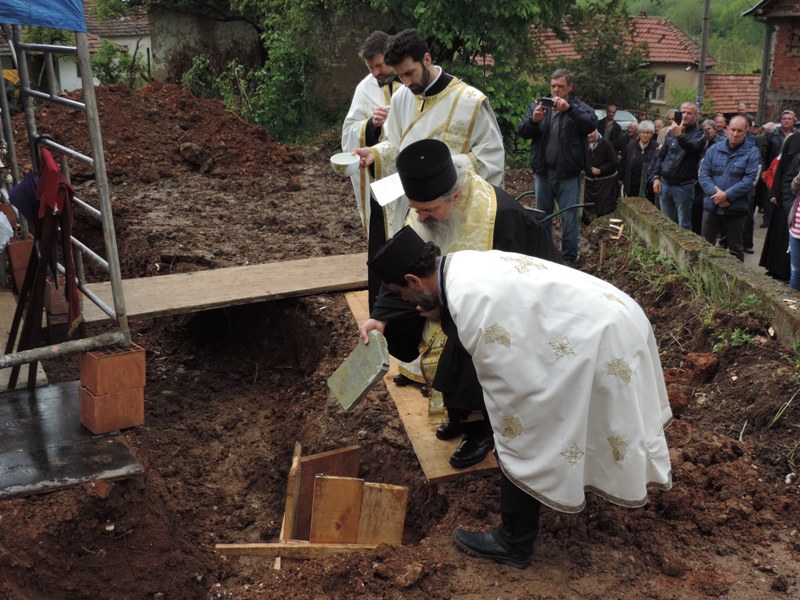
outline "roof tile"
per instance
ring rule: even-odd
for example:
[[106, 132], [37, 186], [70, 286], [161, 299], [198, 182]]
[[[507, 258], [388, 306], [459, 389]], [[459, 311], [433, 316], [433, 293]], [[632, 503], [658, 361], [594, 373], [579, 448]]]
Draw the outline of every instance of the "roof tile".
[[761, 76], [758, 74], [748, 75], [726, 74], [707, 74], [705, 78], [705, 84], [704, 99], [713, 100], [713, 107], [714, 111], [726, 113], [738, 113], [738, 103], [745, 102], [745, 112], [752, 114], [757, 113]]
[[[666, 63], [699, 64], [700, 58], [700, 46], [684, 32], [668, 19], [642, 16], [636, 16], [631, 18], [634, 29], [634, 38], [637, 43], [646, 42], [649, 48], [649, 63]], [[550, 62], [560, 58], [568, 58], [573, 59], [579, 57], [573, 46], [571, 41], [560, 41], [552, 31], [539, 31], [540, 38], [543, 43], [545, 55]], [[711, 67], [717, 64], [713, 57], [706, 55], [706, 66]], [[566, 29], [568, 35], [574, 36], [574, 32]]]

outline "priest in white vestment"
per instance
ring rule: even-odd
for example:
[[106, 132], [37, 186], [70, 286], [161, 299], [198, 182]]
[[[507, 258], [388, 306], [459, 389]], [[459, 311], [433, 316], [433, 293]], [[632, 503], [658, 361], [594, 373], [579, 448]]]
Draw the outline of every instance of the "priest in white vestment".
[[590, 491], [620, 506], [637, 507], [646, 504], [648, 487], [671, 488], [671, 467], [664, 431], [671, 415], [655, 337], [646, 315], [635, 301], [613, 285], [582, 272], [538, 258], [499, 251], [460, 251], [441, 257], [437, 246], [425, 242], [409, 227], [405, 227], [369, 261], [386, 284], [430, 318], [440, 317], [445, 334], [453, 328], [473, 359], [494, 433], [496, 454], [501, 471], [501, 525], [490, 532], [453, 531], [459, 547], [471, 554], [524, 569], [530, 563], [534, 540], [537, 535], [540, 503], [563, 512], [580, 512], [585, 506], [585, 491]]
[[[477, 89], [444, 72], [440, 67], [434, 65], [426, 42], [416, 30], [406, 29], [389, 38], [384, 50], [384, 60], [395, 72], [404, 86], [392, 98], [389, 114], [384, 129], [384, 140], [375, 145], [358, 149], [364, 167], [374, 164], [376, 180], [396, 172], [395, 161], [399, 152], [411, 143], [424, 139], [439, 139], [450, 148], [454, 163], [476, 172], [491, 184], [502, 187], [505, 155], [501, 132], [494, 113], [486, 96]], [[406, 199], [402, 197], [384, 207], [388, 226], [387, 240], [403, 226], [408, 209]]]
[[[364, 42], [359, 51], [359, 57], [363, 59], [370, 72], [356, 87], [349, 110], [343, 124], [341, 145], [343, 152], [350, 152], [358, 148], [374, 145], [384, 139], [383, 126], [388, 116], [391, 98], [394, 92], [402, 88], [392, 68], [385, 63], [383, 49], [389, 36], [386, 32], [374, 31]], [[369, 235], [370, 199], [370, 183], [374, 180], [368, 169], [360, 169], [358, 173], [351, 177], [361, 221], [367, 235]], [[387, 239], [385, 232], [381, 243]]]
[[[383, 50], [389, 35], [382, 31], [374, 31], [368, 36], [359, 49], [359, 57], [363, 59], [369, 73], [357, 86], [347, 115], [343, 124], [341, 145], [343, 152], [350, 152], [362, 147], [376, 144], [385, 138], [383, 131], [388, 114], [392, 95], [402, 87], [392, 68], [385, 63]], [[360, 220], [368, 241], [368, 255], [372, 255], [396, 230], [389, 227], [382, 209], [372, 196], [370, 186], [374, 179], [373, 168], [360, 169], [351, 179]], [[369, 273], [368, 282], [370, 309], [374, 305], [380, 286], [380, 279]]]

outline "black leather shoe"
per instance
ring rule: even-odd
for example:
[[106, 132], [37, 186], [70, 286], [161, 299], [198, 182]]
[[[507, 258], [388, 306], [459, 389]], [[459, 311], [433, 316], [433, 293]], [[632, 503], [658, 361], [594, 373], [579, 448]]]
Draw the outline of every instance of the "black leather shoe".
[[492, 532], [473, 532], [461, 529], [454, 529], [453, 534], [457, 544], [462, 550], [471, 555], [509, 565], [518, 569], [525, 569], [531, 564], [531, 555], [512, 550], [500, 543]]
[[478, 436], [467, 434], [451, 457], [449, 462], [455, 468], [466, 468], [479, 463], [485, 459], [494, 446], [493, 435], [488, 435]]
[[439, 426], [436, 431], [436, 438], [442, 440], [450, 440], [464, 433], [463, 424], [460, 422], [449, 422]]
[[425, 384], [421, 386], [420, 391], [421, 395], [425, 397], [429, 397], [430, 393], [429, 387]]
[[411, 379], [402, 374], [398, 374], [393, 377], [393, 383], [398, 386], [401, 387], [409, 385], [416, 383]]

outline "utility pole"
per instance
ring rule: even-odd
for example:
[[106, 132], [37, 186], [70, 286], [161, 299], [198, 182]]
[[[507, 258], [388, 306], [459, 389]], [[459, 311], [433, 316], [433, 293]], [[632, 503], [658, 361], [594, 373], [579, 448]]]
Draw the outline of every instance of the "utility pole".
[[705, 6], [702, 30], [702, 36], [701, 40], [697, 91], [696, 102], [698, 109], [698, 114], [702, 116], [703, 110], [704, 82], [705, 78], [708, 37], [710, 18], [710, 0], [705, 0]]

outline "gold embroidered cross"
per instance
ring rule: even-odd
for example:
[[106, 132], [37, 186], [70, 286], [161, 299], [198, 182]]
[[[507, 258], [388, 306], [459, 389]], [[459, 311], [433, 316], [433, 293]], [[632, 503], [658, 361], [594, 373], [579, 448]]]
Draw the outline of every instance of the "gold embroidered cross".
[[572, 446], [568, 450], [561, 453], [567, 460], [573, 466], [579, 462], [579, 461], [585, 454], [576, 444], [572, 444]]
[[528, 272], [533, 267], [543, 270], [547, 268], [544, 264], [529, 257], [502, 257], [503, 260], [514, 263], [514, 268], [520, 273]]
[[628, 442], [622, 438], [618, 436], [611, 436], [606, 439], [610, 445], [612, 450], [612, 454], [615, 461], [622, 461], [625, 457], [627, 450], [628, 446]]
[[511, 346], [511, 337], [509, 332], [500, 325], [496, 323], [486, 328], [482, 337], [485, 344], [497, 343], [510, 348]]
[[524, 432], [524, 428], [520, 419], [516, 417], [505, 417], [503, 423], [504, 426], [502, 434], [504, 437], [511, 438], [516, 438]]
[[566, 336], [559, 339], [549, 342], [557, 358], [562, 358], [566, 356], [576, 354], [572, 347], [570, 342]]
[[613, 375], [618, 377], [628, 384], [631, 382], [632, 371], [629, 364], [621, 357], [612, 360], [608, 363], [607, 374], [611, 376]]

